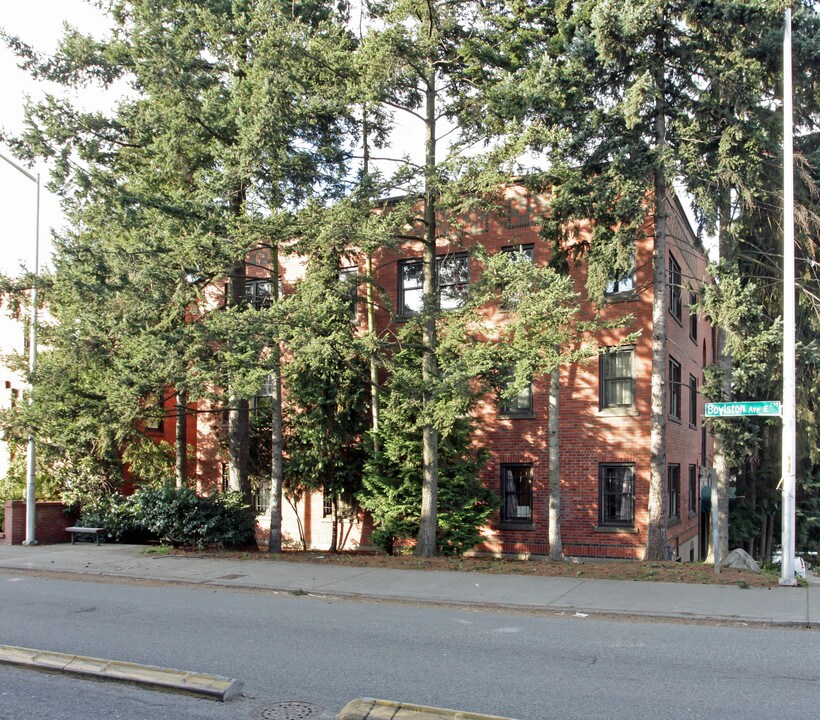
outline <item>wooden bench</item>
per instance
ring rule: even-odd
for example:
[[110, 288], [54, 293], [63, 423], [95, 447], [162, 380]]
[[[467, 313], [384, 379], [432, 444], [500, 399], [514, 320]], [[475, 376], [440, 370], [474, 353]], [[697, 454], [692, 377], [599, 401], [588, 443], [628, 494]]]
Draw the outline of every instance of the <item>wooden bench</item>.
[[92, 534], [96, 536], [96, 544], [100, 545], [100, 536], [107, 534], [107, 529], [100, 527], [83, 527], [74, 526], [65, 528], [67, 532], [71, 533], [71, 544], [75, 544], [76, 535], [81, 534]]

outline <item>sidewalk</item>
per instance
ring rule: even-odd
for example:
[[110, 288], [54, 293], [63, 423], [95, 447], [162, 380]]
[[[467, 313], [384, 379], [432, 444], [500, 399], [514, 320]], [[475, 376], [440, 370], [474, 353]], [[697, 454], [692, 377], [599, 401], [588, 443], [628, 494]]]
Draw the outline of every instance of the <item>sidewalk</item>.
[[583, 613], [818, 627], [820, 623], [820, 581], [811, 575], [808, 587], [747, 588], [704, 585], [482, 574], [478, 573], [383, 569], [258, 560], [240, 560], [143, 554], [144, 546], [82, 543], [32, 546], [0, 546], [0, 572], [27, 571], [65, 573], [101, 578], [128, 578], [197, 585], [307, 593], [329, 596], [537, 610], [568, 614]]

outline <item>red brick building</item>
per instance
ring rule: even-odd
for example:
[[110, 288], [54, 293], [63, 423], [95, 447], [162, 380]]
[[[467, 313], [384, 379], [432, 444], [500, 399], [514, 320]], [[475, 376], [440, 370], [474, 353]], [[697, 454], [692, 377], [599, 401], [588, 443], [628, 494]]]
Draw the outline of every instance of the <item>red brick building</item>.
[[[601, 347], [614, 347], [631, 332], [641, 331], [636, 343], [587, 361], [561, 367], [559, 425], [562, 535], [565, 555], [586, 557], [641, 558], [645, 550], [650, 469], [650, 405], [653, 284], [653, 221], [648, 217], [644, 236], [636, 248], [634, 273], [609, 283], [606, 305], [598, 310], [586, 302], [583, 310], [609, 320], [629, 314], [635, 319], [630, 327], [594, 337]], [[711, 462], [711, 444], [703, 424], [703, 368], [714, 360], [714, 339], [709, 324], [689, 310], [698, 286], [706, 280], [706, 260], [676, 198], [671, 198], [666, 273], [669, 282], [666, 344], [667, 398], [667, 466], [665, 496], [667, 544], [675, 557], [685, 561], [701, 559], [704, 549], [699, 498], [702, 472]], [[547, 380], [537, 380], [513, 401], [501, 405], [488, 397], [480, 407], [483, 423], [479, 438], [491, 452], [481, 479], [501, 497], [501, 509], [483, 532], [484, 538], [476, 553], [543, 555], [548, 552], [549, 457]], [[547, 265], [550, 247], [539, 235], [539, 213], [545, 204], [518, 186], [507, 190], [503, 211], [486, 216], [471, 215], [443, 227], [438, 249], [441, 305], [446, 310], [478, 277], [482, 267], [468, 252], [479, 242], [491, 253], [515, 251], [538, 265]], [[411, 241], [374, 257], [374, 274], [390, 301], [392, 316], [384, 306], [377, 311], [377, 327], [388, 330], [421, 305], [420, 243]], [[197, 477], [201, 488], [214, 488], [221, 480], [218, 413], [199, 413], [196, 433]], [[324, 549], [330, 541], [329, 508], [320, 493], [299, 503], [300, 528], [309, 547]], [[341, 532], [341, 548], [368, 547], [369, 522], [359, 513], [352, 513]], [[301, 262], [293, 260], [282, 265], [281, 288], [287, 294], [303, 271]], [[295, 512], [284, 504], [283, 538], [296, 544], [300, 536]], [[585, 297], [586, 269], [582, 261], [570, 269], [576, 289]], [[265, 293], [264, 278], [249, 278], [250, 294]], [[256, 275], [265, 258], [252, 257], [248, 275]], [[490, 308], [491, 320], [504, 323], [503, 310]], [[586, 233], [590, 227], [582, 225], [577, 232]]]

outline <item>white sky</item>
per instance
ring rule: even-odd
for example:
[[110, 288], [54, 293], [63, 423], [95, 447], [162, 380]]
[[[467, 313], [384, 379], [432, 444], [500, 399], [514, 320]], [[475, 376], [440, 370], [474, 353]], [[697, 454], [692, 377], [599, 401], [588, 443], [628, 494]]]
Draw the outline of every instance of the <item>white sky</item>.
[[[55, 50], [65, 21], [85, 31], [102, 34], [108, 26], [99, 11], [83, 0], [26, 0], [22, 2], [3, 0], [0, 12], [0, 25], [8, 34], [16, 35], [39, 51], [48, 53]], [[36, 184], [4, 162], [0, 162], [0, 272], [17, 273], [22, 262], [28, 269], [33, 266], [34, 254], [36, 207]], [[28, 74], [17, 67], [17, 60], [4, 44], [0, 44], [0, 127], [15, 135], [23, 130], [23, 105], [25, 96], [35, 99], [44, 95], [45, 87], [31, 80]], [[51, 229], [62, 226], [62, 218], [57, 197], [45, 190], [48, 174], [44, 163], [27, 169], [41, 177], [40, 266], [47, 264], [51, 253], [50, 241]], [[10, 157], [9, 148], [0, 145], [0, 153]]]

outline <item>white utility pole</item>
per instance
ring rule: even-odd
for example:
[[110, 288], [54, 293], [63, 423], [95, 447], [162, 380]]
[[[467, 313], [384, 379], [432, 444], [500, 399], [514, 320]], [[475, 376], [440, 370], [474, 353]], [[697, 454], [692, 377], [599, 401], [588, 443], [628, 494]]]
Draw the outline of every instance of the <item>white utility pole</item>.
[[784, 163], [784, 209], [783, 226], [784, 248], [783, 323], [783, 399], [781, 468], [782, 496], [781, 573], [779, 584], [785, 586], [793, 586], [797, 584], [794, 573], [795, 533], [796, 451], [796, 425], [795, 328], [796, 324], [795, 301], [795, 280], [793, 158], [791, 32], [791, 9], [785, 11], [785, 22], [783, 52], [783, 99], [784, 127], [783, 149]]
[[[0, 158], [36, 184], [36, 211], [33, 280], [31, 294], [29, 345], [30, 402], [33, 389], [33, 379], [36, 366], [37, 342], [37, 285], [39, 269], [40, 197], [40, 174], [34, 175], [4, 155], [0, 153]], [[23, 545], [35, 545], [36, 507], [35, 462], [35, 441], [33, 429], [29, 430], [27, 457], [26, 506], [26, 538]]]

